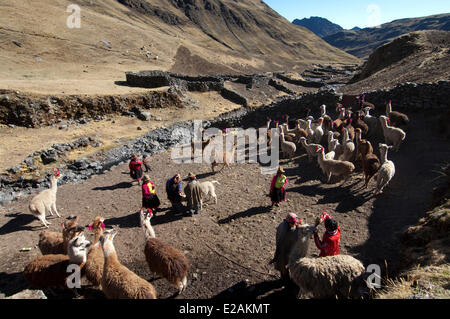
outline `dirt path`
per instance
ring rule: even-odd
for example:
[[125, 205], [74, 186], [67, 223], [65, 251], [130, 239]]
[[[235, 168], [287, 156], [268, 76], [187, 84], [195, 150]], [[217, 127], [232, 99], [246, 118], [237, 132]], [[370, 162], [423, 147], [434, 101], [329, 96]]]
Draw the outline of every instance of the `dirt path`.
[[[272, 211], [268, 209], [269, 200], [266, 196], [271, 176], [261, 175], [257, 164], [236, 164], [220, 173], [212, 175], [209, 166], [202, 164], [187, 164], [177, 165], [170, 161], [170, 153], [166, 152], [153, 156], [151, 178], [156, 184], [162, 202], [161, 211], [152, 220], [157, 237], [184, 251], [192, 264], [187, 291], [182, 294], [182, 298], [244, 297], [257, 298], [271, 298], [286, 297], [286, 291], [277, 280], [278, 275], [268, 263], [273, 256], [275, 244], [275, 228], [288, 212], [294, 212], [311, 223], [318, 214], [327, 211], [338, 220], [343, 232], [340, 245], [342, 254], [350, 254], [361, 260], [365, 265], [377, 263], [384, 269], [384, 260], [388, 261], [389, 273], [398, 265], [399, 234], [408, 226], [415, 223], [424, 215], [432, 191], [435, 165], [449, 159], [450, 143], [441, 139], [435, 133], [436, 117], [410, 113], [411, 125], [405, 142], [398, 153], [388, 154], [397, 167], [396, 175], [384, 194], [376, 198], [371, 195], [374, 185], [372, 180], [367, 192], [362, 186], [361, 176], [356, 174], [342, 186], [323, 184], [319, 179], [319, 169], [315, 163], [309, 164], [306, 157], [300, 153], [295, 160], [284, 165], [289, 179], [288, 190], [289, 201]], [[58, 209], [64, 216], [79, 215], [82, 225], [88, 225], [97, 214], [105, 217], [107, 226], [118, 225], [120, 229], [115, 242], [120, 261], [138, 274], [154, 284], [161, 298], [167, 298], [175, 292], [164, 279], [158, 279], [149, 272], [143, 252], [144, 240], [137, 213], [140, 207], [140, 187], [131, 184], [126, 165], [120, 165], [104, 175], [95, 176], [82, 184], [61, 186], [58, 190]], [[35, 247], [41, 227], [39, 221], [28, 214], [26, 209], [31, 197], [26, 197], [1, 208], [0, 223], [0, 293], [10, 295], [23, 289], [26, 284], [21, 278], [21, 272], [26, 264], [41, 253], [35, 248], [28, 252], [19, 252], [22, 247]], [[190, 171], [196, 172], [201, 180], [218, 180], [221, 184], [216, 187], [219, 204], [206, 207], [201, 214], [192, 218], [171, 214], [164, 190], [165, 180], [177, 172], [185, 178]], [[52, 219], [51, 230], [56, 231], [63, 219]], [[310, 255], [318, 253], [311, 242]]]

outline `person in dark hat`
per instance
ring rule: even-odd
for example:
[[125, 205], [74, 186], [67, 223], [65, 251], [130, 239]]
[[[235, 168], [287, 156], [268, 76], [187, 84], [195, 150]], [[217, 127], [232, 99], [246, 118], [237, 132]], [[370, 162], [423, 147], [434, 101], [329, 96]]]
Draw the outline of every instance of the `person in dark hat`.
[[178, 174], [175, 175], [166, 182], [166, 190], [167, 196], [172, 205], [172, 208], [176, 211], [180, 213], [184, 213], [184, 207], [182, 203], [183, 199], [184, 201], [186, 197], [183, 193], [182, 190], [182, 185], [181, 176]]
[[[324, 212], [321, 216], [317, 218], [316, 223], [316, 229], [314, 233], [314, 239], [316, 246], [320, 251], [319, 257], [331, 256], [339, 254], [339, 244], [341, 233], [340, 228], [336, 220], [331, 217], [328, 213]], [[323, 222], [327, 231], [324, 233], [322, 241], [320, 240], [318, 235], [317, 226]]]
[[274, 205], [278, 207], [280, 202], [282, 202], [286, 200], [286, 193], [287, 177], [283, 174], [285, 173], [284, 169], [280, 166], [277, 172], [276, 176], [273, 177], [270, 187], [270, 196], [272, 203], [272, 208]]
[[274, 268], [280, 272], [281, 278], [282, 280], [289, 281], [289, 272], [287, 267], [289, 260], [289, 256], [292, 249], [298, 240], [298, 236], [296, 231], [297, 225], [301, 224], [301, 221], [295, 213], [289, 213], [286, 217], [278, 226], [276, 230], [276, 248], [274, 256], [270, 264], [275, 264]]
[[133, 154], [131, 160], [129, 164], [130, 174], [130, 176], [133, 180], [137, 180], [139, 186], [143, 175], [142, 163], [138, 158], [136, 154]]
[[187, 185], [184, 190], [188, 204], [189, 213], [188, 211], [186, 214], [191, 217], [195, 214], [199, 214], [201, 206], [202, 195], [202, 191], [198, 181], [197, 180], [195, 174], [191, 173], [189, 173], [188, 178], [189, 181]]
[[150, 209], [149, 214], [152, 210], [153, 211], [153, 215], [156, 215], [156, 210], [160, 205], [160, 201], [156, 193], [156, 189], [155, 185], [150, 179], [148, 175], [144, 175], [143, 179], [142, 190], [142, 208], [149, 209]]

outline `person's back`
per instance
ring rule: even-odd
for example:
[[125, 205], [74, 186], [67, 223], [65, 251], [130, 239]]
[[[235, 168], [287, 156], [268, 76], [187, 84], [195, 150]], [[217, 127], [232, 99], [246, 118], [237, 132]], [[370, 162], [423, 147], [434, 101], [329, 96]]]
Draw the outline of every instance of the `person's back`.
[[196, 179], [194, 174], [190, 173], [189, 176], [190, 181], [189, 182], [185, 188], [184, 191], [186, 195], [188, 203], [188, 206], [190, 210], [190, 214], [188, 215], [192, 216], [194, 213], [197, 214], [199, 213], [201, 207], [202, 193], [201, 187]]

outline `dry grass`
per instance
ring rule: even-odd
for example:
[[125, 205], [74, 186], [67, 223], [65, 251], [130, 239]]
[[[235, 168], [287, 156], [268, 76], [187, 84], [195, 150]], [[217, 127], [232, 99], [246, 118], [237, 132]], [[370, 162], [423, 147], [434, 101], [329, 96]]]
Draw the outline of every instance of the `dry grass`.
[[407, 272], [400, 278], [396, 280], [389, 280], [383, 290], [376, 294], [376, 299], [396, 299], [425, 298], [446, 299], [450, 298], [450, 263], [438, 266], [434, 266], [418, 267]]

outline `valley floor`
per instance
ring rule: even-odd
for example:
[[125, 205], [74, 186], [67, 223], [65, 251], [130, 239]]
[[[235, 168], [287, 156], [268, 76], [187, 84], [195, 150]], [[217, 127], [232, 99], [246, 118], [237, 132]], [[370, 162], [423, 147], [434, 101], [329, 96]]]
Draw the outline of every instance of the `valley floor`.
[[[162, 204], [160, 211], [152, 220], [157, 237], [182, 250], [191, 262], [187, 289], [179, 298], [204, 299], [218, 297], [282, 298], [295, 298], [295, 291], [282, 287], [278, 274], [269, 263], [275, 250], [275, 229], [289, 212], [294, 212], [311, 224], [321, 212], [327, 211], [339, 222], [342, 232], [340, 247], [342, 254], [349, 254], [361, 260], [365, 266], [378, 263], [386, 274], [385, 261], [390, 275], [399, 267], [398, 252], [402, 232], [421, 218], [427, 209], [433, 185], [433, 169], [440, 163], [448, 159], [449, 142], [441, 139], [436, 132], [437, 116], [410, 114], [411, 125], [405, 142], [398, 153], [388, 154], [396, 166], [396, 175], [383, 195], [373, 197], [374, 180], [365, 190], [360, 172], [355, 173], [342, 187], [337, 184], [325, 185], [320, 180], [320, 171], [315, 162], [310, 164], [301, 150], [293, 161], [281, 161], [288, 177], [287, 196], [289, 200], [273, 210], [269, 209], [270, 201], [267, 195], [272, 176], [260, 174], [259, 164], [235, 164], [214, 175], [207, 164], [176, 164], [171, 161], [169, 151], [152, 156], [151, 180], [155, 182]], [[57, 206], [62, 216], [79, 215], [81, 224], [86, 225], [99, 215], [104, 217], [106, 226], [116, 225], [120, 227], [115, 243], [120, 261], [132, 270], [155, 285], [159, 298], [169, 298], [175, 291], [166, 281], [150, 273], [143, 254], [144, 237], [139, 225], [138, 213], [141, 201], [140, 187], [131, 184], [127, 164], [123, 164], [102, 175], [95, 176], [81, 184], [63, 185], [58, 189]], [[42, 225], [29, 214], [27, 207], [31, 197], [24, 197], [1, 208], [0, 221], [0, 292], [9, 296], [27, 287], [20, 274], [27, 263], [40, 254], [37, 244]], [[172, 212], [164, 190], [166, 180], [178, 172], [185, 178], [190, 171], [196, 173], [200, 180], [218, 180], [221, 184], [216, 186], [218, 205], [211, 203], [196, 217], [183, 217]], [[84, 298], [101, 298], [103, 294], [91, 289], [84, 289]], [[50, 218], [52, 231], [59, 231], [63, 218]], [[311, 241], [309, 255], [315, 255], [318, 251]], [[31, 251], [20, 252], [25, 247], [32, 247]]]

